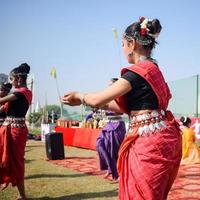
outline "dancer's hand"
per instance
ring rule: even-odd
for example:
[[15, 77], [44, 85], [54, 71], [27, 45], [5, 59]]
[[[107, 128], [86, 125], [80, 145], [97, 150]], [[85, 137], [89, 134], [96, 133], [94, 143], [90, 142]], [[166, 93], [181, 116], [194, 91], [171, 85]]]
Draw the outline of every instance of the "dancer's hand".
[[71, 92], [64, 94], [65, 95], [61, 98], [61, 102], [64, 104], [65, 104], [72, 106], [76, 106], [81, 105], [82, 101], [81, 103], [81, 93], [77, 92]]

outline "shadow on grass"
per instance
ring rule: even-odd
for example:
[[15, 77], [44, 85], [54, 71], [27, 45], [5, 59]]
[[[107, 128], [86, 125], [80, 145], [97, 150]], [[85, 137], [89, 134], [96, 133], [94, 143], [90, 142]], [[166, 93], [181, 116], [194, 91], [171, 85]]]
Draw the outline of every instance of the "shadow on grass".
[[26, 158], [25, 163], [27, 164], [32, 162], [36, 160], [27, 160]]
[[96, 156], [82, 157], [75, 156], [73, 157], [65, 157], [66, 161], [68, 159], [75, 159], [88, 160], [92, 159], [92, 160], [98, 157]]
[[45, 144], [43, 142], [42, 144], [34, 145], [29, 144], [25, 147], [28, 148], [33, 148], [40, 147], [38, 148], [45, 147]]
[[64, 178], [68, 177], [75, 178], [80, 177], [89, 176], [91, 175], [85, 174], [73, 174], [69, 175], [59, 174], [36, 174], [34, 175], [26, 176], [25, 179], [29, 179], [42, 178]]
[[55, 200], [79, 200], [86, 199], [101, 198], [103, 200], [106, 196], [107, 198], [110, 197], [116, 197], [116, 200], [118, 195], [118, 190], [116, 189], [114, 190], [102, 192], [98, 192], [84, 193], [76, 194], [67, 196], [57, 197], [48, 197], [32, 198], [27, 198], [30, 200], [46, 200], [50, 199]]
[[35, 146], [26, 146], [25, 152], [27, 153], [31, 151], [34, 151], [36, 147], [37, 148], [39, 148], [37, 147], [42, 148], [44, 149], [44, 145], [39, 146], [39, 145]]

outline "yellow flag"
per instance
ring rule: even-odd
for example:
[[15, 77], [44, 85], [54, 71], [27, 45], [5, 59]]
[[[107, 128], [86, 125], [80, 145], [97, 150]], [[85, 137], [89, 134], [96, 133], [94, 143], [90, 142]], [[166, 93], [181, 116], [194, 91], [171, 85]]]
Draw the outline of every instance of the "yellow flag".
[[116, 28], [112, 28], [112, 30], [114, 34], [115, 39], [118, 39], [118, 32]]
[[57, 76], [56, 69], [54, 67], [52, 68], [50, 73], [53, 78], [56, 78]]

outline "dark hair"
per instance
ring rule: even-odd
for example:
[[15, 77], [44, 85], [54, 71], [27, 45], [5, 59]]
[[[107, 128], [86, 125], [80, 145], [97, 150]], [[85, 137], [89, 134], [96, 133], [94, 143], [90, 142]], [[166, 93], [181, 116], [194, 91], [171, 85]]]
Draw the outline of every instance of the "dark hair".
[[180, 118], [180, 122], [181, 121], [183, 125], [189, 127], [187, 126], [191, 123], [191, 119], [189, 117], [183, 116]]
[[141, 17], [139, 22], [136, 22], [127, 27], [124, 34], [124, 38], [128, 39], [126, 40], [131, 40], [135, 39], [144, 49], [149, 50], [151, 51], [155, 46], [156, 42], [157, 43], [155, 39], [156, 39], [162, 28], [162, 27], [159, 20], [158, 19], [148, 20], [147, 18]]
[[12, 76], [16, 76], [21, 77], [25, 82], [27, 78], [28, 73], [29, 75], [30, 70], [30, 66], [26, 63], [22, 63], [19, 67], [17, 67], [12, 70], [11, 69], [10, 75]]
[[10, 83], [1, 83], [0, 87], [4, 89], [3, 90], [7, 91], [8, 92], [11, 90], [12, 86], [12, 84]]

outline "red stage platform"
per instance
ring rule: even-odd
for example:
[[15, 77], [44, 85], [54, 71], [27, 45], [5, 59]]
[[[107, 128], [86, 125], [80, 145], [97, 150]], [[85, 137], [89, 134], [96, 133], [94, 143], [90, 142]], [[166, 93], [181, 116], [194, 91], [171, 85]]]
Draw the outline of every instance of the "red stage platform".
[[101, 129], [80, 128], [66, 128], [57, 126], [56, 128], [55, 126], [55, 131], [58, 132], [62, 132], [63, 134], [64, 145], [67, 146], [72, 146], [84, 148], [94, 150], [96, 150], [96, 140], [99, 135], [101, 131]]

